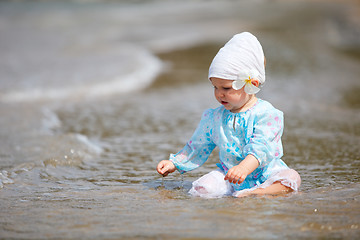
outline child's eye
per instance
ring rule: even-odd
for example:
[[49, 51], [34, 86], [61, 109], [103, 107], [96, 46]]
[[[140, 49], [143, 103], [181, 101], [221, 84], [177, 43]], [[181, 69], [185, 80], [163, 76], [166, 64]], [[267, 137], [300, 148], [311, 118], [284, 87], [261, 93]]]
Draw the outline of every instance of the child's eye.
[[228, 87], [226, 88], [222, 88], [225, 90], [230, 90], [232, 88]]

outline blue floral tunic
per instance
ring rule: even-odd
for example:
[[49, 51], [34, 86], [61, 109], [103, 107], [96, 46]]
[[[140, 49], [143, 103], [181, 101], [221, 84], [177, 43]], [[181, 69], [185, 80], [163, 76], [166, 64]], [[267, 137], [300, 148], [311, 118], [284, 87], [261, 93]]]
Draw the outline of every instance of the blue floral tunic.
[[182, 173], [196, 169], [206, 162], [209, 156], [215, 147], [219, 147], [219, 154], [220, 162], [216, 165], [226, 174], [229, 169], [239, 164], [246, 156], [250, 154], [256, 157], [259, 162], [259, 167], [252, 172], [241, 184], [232, 184], [235, 191], [252, 188], [261, 184], [267, 180], [270, 176], [284, 169], [288, 169], [287, 165], [280, 159], [283, 154], [281, 138], [283, 130], [283, 113], [275, 108], [265, 100], [258, 99], [257, 103], [251, 108], [244, 112], [237, 113], [233, 113], [226, 109], [222, 106], [215, 109], [209, 109], [204, 112], [198, 127], [191, 138], [183, 149], [176, 154], [171, 154], [170, 159], [174, 164], [180, 173]]

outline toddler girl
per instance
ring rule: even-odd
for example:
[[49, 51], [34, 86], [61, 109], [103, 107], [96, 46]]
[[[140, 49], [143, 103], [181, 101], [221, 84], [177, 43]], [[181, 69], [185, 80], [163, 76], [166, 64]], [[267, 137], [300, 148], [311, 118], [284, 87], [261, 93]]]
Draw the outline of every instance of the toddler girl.
[[161, 161], [157, 167], [158, 173], [164, 176], [177, 170], [182, 173], [198, 168], [206, 161], [215, 147], [219, 147], [219, 158], [218, 169], [203, 176], [193, 183], [189, 193], [194, 196], [210, 198], [232, 195], [236, 197], [240, 197], [252, 194], [277, 194], [285, 192], [297, 191], [301, 182], [299, 174], [294, 170], [290, 169], [281, 159], [283, 152], [281, 137], [283, 130], [283, 113], [275, 108], [268, 102], [257, 98], [255, 94], [260, 90], [260, 86], [265, 82], [265, 59], [262, 47], [257, 38], [248, 32], [236, 35], [220, 49], [210, 65], [208, 78], [214, 87], [214, 96], [222, 106], [215, 109], [209, 109], [204, 112], [201, 120], [195, 132], [184, 148], [176, 154], [171, 154], [170, 159]]

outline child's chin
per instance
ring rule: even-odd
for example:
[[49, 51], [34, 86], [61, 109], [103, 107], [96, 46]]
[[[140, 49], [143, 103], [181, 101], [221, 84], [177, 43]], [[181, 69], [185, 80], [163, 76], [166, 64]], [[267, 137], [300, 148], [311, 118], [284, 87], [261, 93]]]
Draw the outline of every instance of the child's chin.
[[224, 105], [225, 109], [230, 110], [232, 110], [232, 105], [231, 107], [228, 103], [227, 105]]

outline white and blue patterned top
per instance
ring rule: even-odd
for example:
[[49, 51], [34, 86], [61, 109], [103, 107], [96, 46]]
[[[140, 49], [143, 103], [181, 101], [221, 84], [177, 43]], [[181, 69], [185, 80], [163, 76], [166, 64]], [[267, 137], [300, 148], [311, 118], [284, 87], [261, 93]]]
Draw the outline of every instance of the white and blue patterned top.
[[246, 156], [250, 154], [256, 157], [259, 162], [259, 167], [252, 172], [241, 184], [232, 184], [234, 190], [238, 191], [260, 185], [276, 172], [288, 167], [281, 159], [283, 152], [281, 138], [283, 131], [283, 113], [272, 106], [269, 102], [259, 99], [257, 103], [245, 112], [233, 113], [226, 109], [222, 106], [215, 109], [208, 109], [203, 113], [202, 118], [195, 132], [184, 148], [176, 154], [171, 154], [170, 159], [174, 164], [180, 173], [182, 173], [196, 169], [206, 162], [211, 153], [216, 146], [219, 148], [219, 154], [220, 162], [216, 165], [226, 173], [231, 168], [239, 164]]

